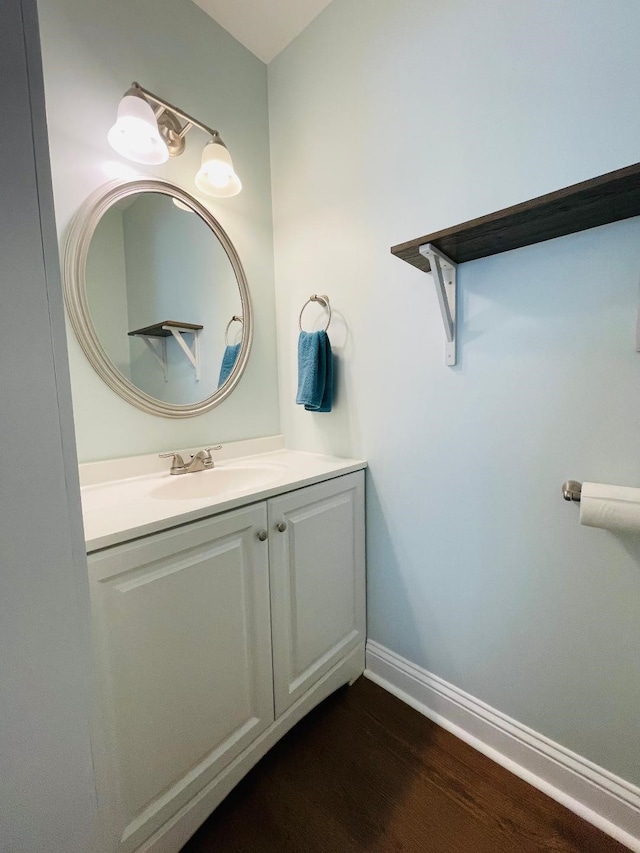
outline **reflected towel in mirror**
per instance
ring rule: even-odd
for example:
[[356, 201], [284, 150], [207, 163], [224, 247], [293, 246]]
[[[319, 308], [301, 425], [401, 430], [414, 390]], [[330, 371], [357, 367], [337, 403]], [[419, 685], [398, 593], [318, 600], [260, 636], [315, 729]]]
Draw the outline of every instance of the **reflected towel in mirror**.
[[220, 388], [228, 379], [234, 367], [240, 350], [241, 344], [240, 343], [232, 345], [227, 345], [224, 352], [219, 375], [218, 388]]
[[324, 412], [330, 412], [332, 408], [334, 385], [333, 356], [328, 336], [324, 330], [311, 332], [301, 331], [299, 336], [298, 347], [298, 385], [296, 403], [304, 406], [307, 411]]

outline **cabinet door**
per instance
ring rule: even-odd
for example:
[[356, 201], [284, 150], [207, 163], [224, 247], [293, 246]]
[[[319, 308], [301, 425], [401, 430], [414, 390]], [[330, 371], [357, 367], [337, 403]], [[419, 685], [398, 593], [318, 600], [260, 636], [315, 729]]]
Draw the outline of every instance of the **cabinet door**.
[[200, 790], [273, 721], [273, 706], [268, 563], [268, 543], [257, 540], [257, 531], [266, 528], [266, 507], [263, 503], [90, 555], [89, 563], [97, 676], [98, 758], [101, 795], [109, 826], [111, 850], [130, 851], [137, 847]]
[[343, 657], [365, 639], [364, 473], [357, 472], [293, 492], [268, 501], [274, 683], [276, 716], [280, 715]]

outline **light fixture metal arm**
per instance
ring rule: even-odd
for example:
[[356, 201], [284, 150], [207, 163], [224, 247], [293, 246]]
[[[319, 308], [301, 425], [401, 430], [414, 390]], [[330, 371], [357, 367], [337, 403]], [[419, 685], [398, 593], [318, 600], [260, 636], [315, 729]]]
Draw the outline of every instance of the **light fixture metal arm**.
[[185, 122], [185, 124], [181, 129], [179, 134], [182, 138], [193, 126], [197, 127], [215, 139], [220, 139], [220, 132], [205, 125], [185, 112], [166, 101], [143, 87], [135, 81], [131, 83], [131, 88], [135, 89], [141, 93], [147, 99]]
[[136, 162], [152, 165], [166, 162], [169, 157], [178, 157], [185, 151], [187, 134], [195, 127], [209, 138], [202, 151], [201, 166], [195, 177], [196, 186], [201, 193], [219, 198], [232, 197], [241, 191], [242, 183], [234, 168], [230, 154], [218, 131], [204, 124], [174, 105], [134, 81], [120, 101], [117, 120], [109, 132], [108, 139], [113, 148], [123, 156]]

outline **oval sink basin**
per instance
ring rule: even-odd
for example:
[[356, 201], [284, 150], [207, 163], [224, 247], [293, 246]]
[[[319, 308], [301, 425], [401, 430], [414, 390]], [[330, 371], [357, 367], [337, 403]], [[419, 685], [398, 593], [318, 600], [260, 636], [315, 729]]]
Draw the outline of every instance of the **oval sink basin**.
[[150, 490], [150, 497], [157, 500], [203, 500], [237, 492], [261, 488], [277, 480], [280, 473], [278, 467], [262, 466], [218, 466], [210, 470], [180, 475], [174, 475], [157, 487]]

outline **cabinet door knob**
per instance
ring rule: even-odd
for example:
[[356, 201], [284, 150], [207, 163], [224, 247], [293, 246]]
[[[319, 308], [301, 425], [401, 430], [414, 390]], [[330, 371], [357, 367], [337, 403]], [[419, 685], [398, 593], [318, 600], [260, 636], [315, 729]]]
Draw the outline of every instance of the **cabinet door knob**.
[[285, 521], [281, 521], [276, 525], [276, 529], [281, 533], [285, 531], [287, 527], [287, 525]]
[[268, 533], [266, 530], [262, 530], [257, 533], [257, 538], [262, 542], [268, 539]]

